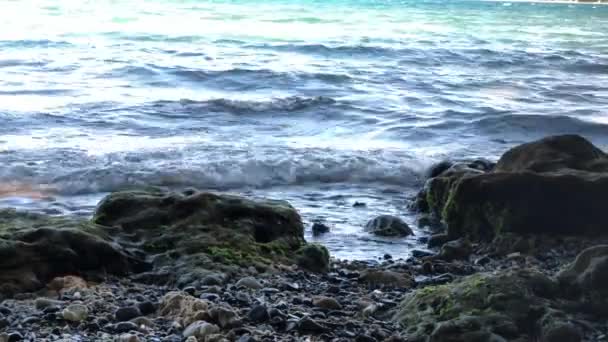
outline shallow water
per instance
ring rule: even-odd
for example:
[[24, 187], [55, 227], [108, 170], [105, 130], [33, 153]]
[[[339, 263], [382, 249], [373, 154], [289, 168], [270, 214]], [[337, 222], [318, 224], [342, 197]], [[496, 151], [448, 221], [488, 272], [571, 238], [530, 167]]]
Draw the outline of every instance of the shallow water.
[[[424, 169], [443, 158], [480, 157], [495, 158], [512, 145], [550, 134], [580, 133], [602, 146], [608, 145], [608, 6], [462, 1], [392, 1], [388, 0], [296, 1], [235, 0], [231, 1], [50, 1], [0, 1], [0, 155], [0, 179], [48, 183], [60, 188], [54, 200], [3, 199], [0, 204], [61, 214], [90, 215], [96, 202], [107, 192], [142, 186], [194, 187], [290, 200], [308, 222], [323, 218], [334, 230], [317, 240], [326, 244], [339, 258], [375, 258], [386, 253], [405, 257], [424, 231], [404, 241], [379, 241], [362, 232], [364, 222], [382, 213], [396, 214], [415, 225], [415, 217], [405, 209], [409, 198], [422, 185]], [[367, 208], [353, 208], [355, 201], [366, 202]]]

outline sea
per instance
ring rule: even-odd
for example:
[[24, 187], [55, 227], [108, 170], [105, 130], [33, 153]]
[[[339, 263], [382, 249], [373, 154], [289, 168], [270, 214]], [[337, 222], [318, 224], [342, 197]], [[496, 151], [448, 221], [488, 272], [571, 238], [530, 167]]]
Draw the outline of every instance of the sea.
[[[4, 0], [0, 2], [0, 181], [50, 185], [57, 190], [47, 199], [12, 197], [0, 199], [0, 205], [52, 214], [90, 217], [98, 201], [110, 192], [154, 186], [177, 190], [191, 188], [286, 200], [299, 210], [306, 225], [306, 239], [326, 245], [336, 258], [375, 260], [387, 253], [395, 257], [406, 257], [431, 232], [418, 226], [416, 214], [408, 209], [411, 199], [424, 184], [426, 171], [435, 163], [448, 159], [484, 158], [495, 160], [512, 146], [551, 134], [577, 133], [602, 147], [608, 147], [608, 6], [585, 4], [450, 0], [62, 0]], [[364, 233], [365, 223], [382, 213], [399, 216], [414, 228], [414, 237], [385, 239]], [[318, 238], [311, 235], [311, 223], [324, 222], [332, 231]]]

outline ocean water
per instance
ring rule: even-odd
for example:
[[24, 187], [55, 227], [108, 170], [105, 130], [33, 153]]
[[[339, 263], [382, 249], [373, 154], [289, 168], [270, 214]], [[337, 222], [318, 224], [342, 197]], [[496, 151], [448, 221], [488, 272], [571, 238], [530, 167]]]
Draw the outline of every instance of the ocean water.
[[[0, 180], [51, 184], [59, 191], [50, 199], [5, 198], [0, 204], [64, 215], [90, 215], [98, 200], [111, 191], [151, 185], [178, 189], [189, 187], [289, 200], [301, 213], [307, 224], [307, 239], [325, 243], [336, 257], [370, 259], [390, 253], [397, 257], [406, 256], [428, 232], [416, 226], [416, 216], [406, 209], [409, 200], [423, 184], [425, 170], [436, 161], [452, 158], [484, 157], [494, 159], [513, 145], [550, 134], [579, 133], [603, 147], [608, 146], [608, 6], [507, 2], [414, 0], [281, 0], [151, 1], [103, 0], [88, 1], [0, 0]], [[415, 227], [416, 236], [397, 240], [376, 239], [363, 232], [362, 226], [374, 216], [385, 213], [399, 215]], [[323, 219], [333, 231], [317, 239], [310, 235], [310, 222]], [[353, 207], [354, 202], [365, 202], [367, 207]]]

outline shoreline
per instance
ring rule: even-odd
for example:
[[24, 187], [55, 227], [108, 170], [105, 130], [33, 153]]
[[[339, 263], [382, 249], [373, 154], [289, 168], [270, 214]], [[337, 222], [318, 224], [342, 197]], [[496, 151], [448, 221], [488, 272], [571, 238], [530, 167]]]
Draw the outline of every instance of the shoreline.
[[547, 4], [555, 4], [566, 5], [564, 4], [573, 5], [608, 5], [608, 1], [604, 0], [601, 2], [576, 1], [560, 0], [503, 0], [481, 0], [486, 2], [509, 3], [514, 3]]

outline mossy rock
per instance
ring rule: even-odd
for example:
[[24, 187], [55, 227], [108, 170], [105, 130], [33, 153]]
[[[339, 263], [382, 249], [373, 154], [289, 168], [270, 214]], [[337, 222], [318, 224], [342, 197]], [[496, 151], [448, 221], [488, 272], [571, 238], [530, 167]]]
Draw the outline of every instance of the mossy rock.
[[536, 331], [538, 322], [550, 304], [550, 299], [554, 297], [557, 291], [557, 283], [539, 272], [531, 270], [518, 270], [516, 271], [504, 271], [496, 274], [488, 273], [472, 275], [450, 284], [424, 287], [407, 294], [399, 307], [394, 319], [403, 326], [407, 334], [412, 340], [429, 341], [470, 341], [474, 335], [484, 337], [479, 341], [488, 341], [500, 337], [507, 340], [528, 336]]
[[318, 244], [307, 244], [298, 250], [296, 260], [298, 265], [304, 269], [314, 272], [320, 273], [324, 273], [329, 271], [329, 262], [330, 256], [329, 252], [326, 247]]
[[451, 238], [468, 237], [473, 240], [490, 240], [504, 233], [533, 234], [591, 235], [608, 234], [607, 220], [608, 204], [603, 198], [608, 191], [608, 156], [582, 137], [573, 135], [550, 137], [515, 147], [504, 154], [493, 171], [485, 172], [468, 168], [448, 169], [435, 178], [429, 180], [425, 189], [425, 197], [429, 210], [441, 218], [446, 225]]

